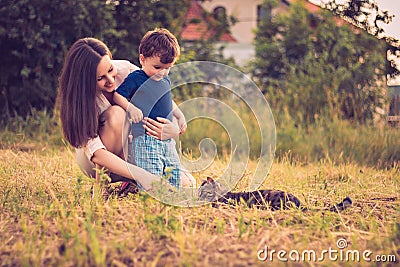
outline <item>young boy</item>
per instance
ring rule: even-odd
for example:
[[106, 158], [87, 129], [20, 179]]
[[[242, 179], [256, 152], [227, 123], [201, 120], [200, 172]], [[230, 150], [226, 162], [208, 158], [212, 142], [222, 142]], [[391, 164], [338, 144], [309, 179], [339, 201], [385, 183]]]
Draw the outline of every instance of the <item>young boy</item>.
[[167, 29], [156, 29], [146, 33], [142, 39], [139, 48], [139, 60], [142, 68], [131, 73], [117, 89], [114, 93], [113, 100], [128, 112], [132, 121], [133, 148], [132, 150], [134, 162], [136, 165], [156, 175], [165, 175], [169, 178], [169, 182], [173, 185], [179, 188], [181, 183], [180, 174], [180, 164], [178, 154], [175, 147], [175, 141], [172, 139], [162, 141], [146, 134], [145, 130], [141, 122], [144, 116], [155, 120], [159, 117], [166, 118], [172, 121], [173, 115], [177, 118], [181, 135], [186, 129], [186, 122], [183, 113], [172, 100], [171, 89], [171, 84], [168, 74], [170, 69], [176, 61], [180, 53], [180, 48], [176, 38]]

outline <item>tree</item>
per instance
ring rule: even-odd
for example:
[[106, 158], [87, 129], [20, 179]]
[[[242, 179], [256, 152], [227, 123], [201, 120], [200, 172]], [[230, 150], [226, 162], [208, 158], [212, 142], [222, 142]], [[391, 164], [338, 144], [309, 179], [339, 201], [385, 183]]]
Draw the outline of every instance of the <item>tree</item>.
[[168, 0], [158, 1], [136, 0], [116, 1], [94, 0], [61, 0], [56, 2], [47, 0], [0, 0], [0, 46], [3, 56], [3, 62], [0, 66], [0, 112], [7, 117], [16, 113], [23, 115], [28, 113], [32, 107], [39, 109], [53, 109], [57, 92], [58, 78], [66, 52], [77, 39], [85, 37], [95, 37], [104, 41], [111, 48], [115, 58], [129, 59], [137, 63], [137, 48], [144, 33], [156, 27], [166, 27], [175, 33], [179, 33], [179, 19], [189, 0], [180, 1], [180, 9], [176, 8], [176, 1]]
[[146, 32], [157, 27], [161, 27], [169, 29], [173, 34], [178, 35], [180, 31], [182, 15], [185, 13], [190, 4], [190, 0], [186, 0], [180, 1], [179, 6], [181, 8], [176, 8], [177, 2], [171, 0], [167, 1], [129, 0], [122, 1], [114, 0], [110, 1], [110, 3], [115, 6], [115, 11], [116, 31], [119, 35], [114, 35], [112, 39], [107, 40], [107, 44], [113, 49], [114, 58], [127, 59], [138, 65], [138, 49], [140, 41]]
[[[281, 22], [277, 20], [272, 21], [272, 17], [268, 16], [260, 20], [256, 33], [255, 44], [255, 49], [256, 55], [252, 71], [254, 75], [259, 81], [259, 83], [263, 85], [263, 93], [267, 92], [268, 88], [272, 89], [278, 86], [277, 82], [283, 79], [288, 68], [289, 67], [287, 63], [283, 47], [281, 45], [282, 39], [281, 41], [282, 36], [281, 32], [282, 26]], [[272, 9], [277, 6], [277, 1], [272, 0], [264, 2], [261, 8], [266, 10], [265, 14], [270, 14]], [[279, 98], [273, 100], [279, 101]]]
[[33, 107], [40, 109], [53, 107], [56, 95], [58, 82], [58, 76], [61, 69], [65, 53], [72, 43], [78, 38], [92, 36], [102, 39], [110, 35], [114, 27], [114, 22], [111, 11], [113, 7], [102, 1], [82, 0], [78, 1], [62, 0], [56, 2], [47, 0], [1, 0], [0, 9], [0, 47], [3, 57], [3, 61], [0, 65], [0, 111], [4, 114], [11, 114], [15, 111], [20, 114], [26, 114]]
[[[179, 9], [176, 0], [125, 0], [121, 1], [113, 0], [60, 0], [56, 2], [48, 0], [0, 0], [0, 48], [2, 52], [3, 62], [0, 66], [0, 111], [3, 117], [8, 118], [16, 113], [20, 115], [26, 115], [32, 108], [52, 110], [54, 105], [57, 93], [58, 79], [67, 50], [77, 39], [85, 37], [95, 37], [105, 42], [112, 51], [115, 59], [129, 59], [134, 63], [138, 64], [137, 48], [144, 33], [157, 27], [166, 27], [179, 38], [182, 25], [182, 18], [190, 4], [190, 0], [179, 1]], [[202, 56], [189, 49], [187, 53], [183, 51], [182, 60], [197, 59]], [[200, 47], [209, 55], [216, 54], [212, 45]]]
[[346, 19], [356, 26], [365, 30], [372, 35], [380, 39], [384, 39], [387, 44], [387, 48], [389, 56], [386, 68], [387, 70], [387, 74], [393, 77], [400, 74], [400, 67], [398, 61], [400, 54], [400, 40], [397, 39], [390, 36], [385, 35], [382, 24], [387, 24], [392, 22], [393, 17], [394, 16], [387, 11], [381, 10], [375, 1], [367, 0], [349, 0], [344, 2], [342, 1], [332, 0], [322, 6], [325, 8], [332, 11], [339, 16]]
[[[384, 104], [384, 96], [380, 88], [381, 81], [385, 74], [385, 43], [363, 31], [357, 30], [349, 25], [338, 26], [337, 19], [325, 10], [317, 14], [309, 14], [302, 2], [291, 3], [290, 11], [287, 15], [279, 14], [272, 18], [263, 18], [257, 30], [255, 45], [256, 49], [256, 58], [252, 72], [254, 76], [270, 101], [272, 108], [280, 114], [288, 114], [298, 122], [311, 123], [322, 115], [326, 115], [363, 122], [372, 118], [378, 108], [382, 108]], [[273, 7], [274, 1], [266, 0], [263, 5], [268, 8]]]

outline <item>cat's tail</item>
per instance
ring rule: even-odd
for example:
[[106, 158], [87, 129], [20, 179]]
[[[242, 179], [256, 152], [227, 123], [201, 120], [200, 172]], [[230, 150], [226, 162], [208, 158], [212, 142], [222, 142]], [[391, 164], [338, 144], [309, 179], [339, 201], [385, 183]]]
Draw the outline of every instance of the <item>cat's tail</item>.
[[339, 212], [343, 211], [352, 206], [353, 202], [351, 198], [347, 196], [347, 197], [343, 199], [340, 203], [334, 204], [331, 208], [330, 206], [329, 211], [334, 212]]

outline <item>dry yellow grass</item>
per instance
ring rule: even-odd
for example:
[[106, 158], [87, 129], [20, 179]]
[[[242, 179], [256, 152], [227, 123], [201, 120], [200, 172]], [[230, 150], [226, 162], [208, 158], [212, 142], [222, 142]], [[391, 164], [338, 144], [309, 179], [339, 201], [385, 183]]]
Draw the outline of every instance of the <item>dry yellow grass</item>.
[[[301, 266], [376, 266], [377, 262], [342, 260], [330, 260], [327, 253], [324, 260], [294, 261], [283, 262], [278, 259], [277, 253], [273, 254], [273, 260], [260, 261], [256, 255], [265, 256], [258, 251], [268, 248], [269, 252], [283, 250], [287, 252], [313, 250], [319, 258], [322, 250], [337, 249], [337, 240], [344, 238], [348, 246], [341, 251], [371, 251], [370, 259], [378, 255], [386, 255], [388, 260], [397, 260], [386, 265], [399, 265], [400, 255], [400, 176], [399, 169], [382, 170], [349, 164], [336, 166], [328, 162], [306, 165], [289, 163], [284, 160], [273, 164], [270, 174], [262, 187], [285, 190], [298, 196], [311, 209], [306, 212], [291, 210], [273, 212], [240, 206], [214, 206], [208, 205], [192, 208], [184, 208], [169, 206], [155, 200], [145, 194], [133, 195], [123, 199], [113, 197], [106, 201], [91, 197], [90, 191], [93, 181], [83, 176], [76, 164], [72, 154], [68, 149], [55, 150], [44, 147], [36, 146], [22, 151], [17, 148], [0, 150], [0, 266], [252, 266], [278, 265]], [[319, 210], [341, 200], [348, 195], [354, 200], [354, 206], [340, 214]], [[218, 174], [223, 167], [223, 161], [217, 161], [210, 169], [195, 175], [201, 177], [210, 173]], [[237, 189], [245, 188], [246, 177], [250, 177], [255, 166], [252, 161]]]

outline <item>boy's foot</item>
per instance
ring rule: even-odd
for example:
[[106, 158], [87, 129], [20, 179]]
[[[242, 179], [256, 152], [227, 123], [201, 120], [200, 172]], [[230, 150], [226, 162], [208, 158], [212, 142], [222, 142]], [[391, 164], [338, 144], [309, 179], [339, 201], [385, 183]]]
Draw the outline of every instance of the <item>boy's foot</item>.
[[139, 192], [139, 188], [136, 182], [134, 181], [130, 182], [122, 182], [121, 188], [120, 189], [118, 193], [118, 196], [121, 197], [126, 197], [129, 193], [134, 194], [140, 193]]
[[[107, 185], [104, 186], [104, 187], [100, 189], [99, 193], [101, 196], [101, 197], [104, 201], [108, 200], [108, 199], [110, 196], [111, 195], [109, 186]], [[93, 185], [91, 188], [91, 192], [92, 198], [94, 198], [96, 193], [95, 188]]]

